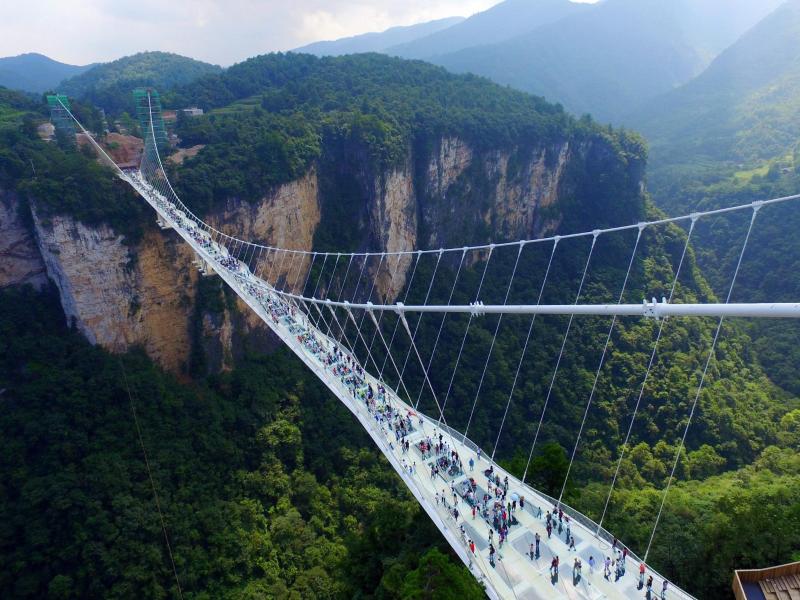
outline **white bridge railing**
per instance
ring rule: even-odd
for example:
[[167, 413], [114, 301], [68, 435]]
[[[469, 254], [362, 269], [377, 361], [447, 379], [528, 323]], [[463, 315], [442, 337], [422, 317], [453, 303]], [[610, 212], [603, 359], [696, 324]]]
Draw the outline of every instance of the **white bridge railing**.
[[[383, 428], [377, 426], [362, 402], [351, 396], [351, 392], [283, 327], [272, 321], [261, 300], [254, 291], [297, 307], [290, 295], [280, 293], [264, 281], [252, 274], [245, 264], [231, 257], [226, 248], [218, 244], [187, 215], [170, 202], [138, 173], [123, 173], [122, 177], [157, 211], [159, 223], [175, 230], [193, 249], [199, 258], [197, 262], [207, 272], [216, 272], [303, 361], [358, 419], [456, 553], [484, 587], [489, 598], [515, 598], [518, 585], [511, 581], [505, 566], [512, 549], [499, 553], [494, 565], [480, 552], [472, 553], [449, 513], [443, 506], [433, 500], [437, 482], [432, 486], [423, 477], [409, 473], [402, 456]], [[499, 476], [508, 476], [513, 488], [524, 494], [530, 503], [542, 506], [559, 505], [572, 520], [574, 531], [581, 530], [585, 538], [599, 543], [598, 557], [611, 546], [612, 535], [581, 513], [520, 481], [496, 463], [490, 461], [483, 464], [490, 464]], [[538, 572], [538, 578], [531, 583], [530, 592], [537, 598], [569, 597], [573, 594], [585, 600], [597, 600], [608, 597], [632, 598], [638, 596], [628, 588], [615, 590], [612, 584], [606, 585], [601, 581], [587, 585], [588, 577], [582, 587], [571, 588], [566, 593], [541, 591], [544, 574]], [[430, 426], [437, 427], [447, 435], [462, 456], [477, 452], [479, 447], [456, 430], [415, 411]], [[310, 321], [304, 325], [329, 347], [337, 347], [346, 354], [352, 355], [347, 349], [312, 325]], [[694, 598], [676, 586], [670, 586], [668, 598], [690, 600]], [[390, 403], [409, 411], [414, 410], [383, 383], [391, 397]], [[627, 561], [632, 564], [631, 571], [638, 567], [640, 559], [630, 552]], [[648, 567], [648, 575], [652, 575], [658, 585], [665, 579]], [[375, 384], [382, 383], [364, 370], [366, 380]]]

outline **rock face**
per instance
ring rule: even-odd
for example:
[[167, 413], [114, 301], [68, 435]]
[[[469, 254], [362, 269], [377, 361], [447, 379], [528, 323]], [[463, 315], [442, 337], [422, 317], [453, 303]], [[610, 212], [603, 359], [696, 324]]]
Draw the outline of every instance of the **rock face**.
[[21, 285], [30, 284], [37, 288], [44, 286], [48, 282], [44, 263], [39, 252], [33, 235], [22, 219], [19, 200], [15, 194], [0, 190], [0, 288], [13, 285]]
[[[292, 250], [311, 250], [313, 243], [314, 234], [320, 221], [320, 210], [317, 171], [312, 168], [304, 177], [274, 189], [255, 204], [236, 199], [230, 199], [222, 211], [209, 216], [210, 224], [227, 234], [271, 247]], [[303, 282], [311, 261], [307, 255], [260, 250], [249, 261], [253, 269], [265, 276], [271, 274], [270, 280], [286, 286], [287, 290], [297, 291]]]
[[[336, 245], [344, 232], [371, 251], [390, 252], [461, 245], [469, 242], [528, 238], [547, 234], [558, 226], [563, 216], [559, 208], [566, 197], [580, 195], [568, 173], [587, 170], [592, 156], [609, 152], [592, 142], [573, 143], [565, 141], [480, 152], [457, 137], [445, 137], [426, 149], [409, 148], [407, 160], [383, 172], [373, 173], [357, 147], [336, 158], [335, 173], [324, 163], [312, 166], [302, 178], [267, 191], [257, 203], [232, 198], [206, 219], [224, 233], [272, 247], [310, 251], [320, 230], [325, 229]], [[197, 369], [191, 363], [201, 353], [204, 372], [229, 368], [244, 348], [268, 348], [276, 343], [266, 328], [242, 302], [221, 293], [221, 284], [200, 277], [192, 264], [192, 252], [172, 231], [160, 231], [151, 222], [141, 240], [131, 245], [107, 226], [89, 227], [67, 216], [40, 217], [33, 202], [33, 235], [7, 194], [0, 207], [0, 286], [26, 282], [42, 285], [45, 274], [57, 284], [66, 316], [93, 342], [117, 352], [138, 344], [166, 368], [178, 372]], [[230, 246], [228, 250], [246, 260], [259, 275], [296, 293], [303, 289], [312, 261], [311, 255]], [[374, 281], [378, 298], [394, 302], [408, 281], [412, 255], [368, 261], [366, 272]], [[332, 202], [346, 202], [346, 212], [326, 213]], [[341, 275], [345, 264], [326, 266]], [[324, 278], [317, 295], [332, 283]], [[342, 181], [349, 182], [345, 192], [337, 189]], [[326, 186], [318, 173], [326, 167]]]
[[454, 246], [481, 238], [497, 240], [538, 237], [557, 227], [559, 219], [545, 218], [542, 210], [554, 206], [564, 192], [566, 167], [571, 160], [581, 160], [566, 141], [548, 146], [536, 146], [492, 151], [479, 156], [464, 142], [456, 138], [443, 138], [428, 162], [424, 194], [420, 201], [420, 209], [428, 236], [423, 242], [426, 247]]
[[[375, 182], [373, 201], [370, 207], [370, 227], [373, 233], [373, 237], [379, 240], [380, 250], [387, 252], [395, 252], [415, 249], [417, 245], [418, 225], [415, 191], [409, 165], [403, 169], [394, 170]], [[377, 294], [385, 301], [392, 302], [404, 287], [408, 270], [413, 258], [408, 255], [397, 255], [388, 258], [382, 263], [379, 272], [375, 273]]]
[[184, 366], [191, 344], [187, 320], [197, 274], [190, 264], [192, 255], [186, 246], [149, 228], [137, 246], [127, 246], [122, 238], [107, 226], [89, 227], [69, 217], [39, 218], [34, 204], [32, 210], [38, 245], [49, 276], [58, 288], [65, 315], [89, 340], [113, 351], [122, 351], [133, 345], [142, 345], [149, 355], [170, 370], [180, 371]]

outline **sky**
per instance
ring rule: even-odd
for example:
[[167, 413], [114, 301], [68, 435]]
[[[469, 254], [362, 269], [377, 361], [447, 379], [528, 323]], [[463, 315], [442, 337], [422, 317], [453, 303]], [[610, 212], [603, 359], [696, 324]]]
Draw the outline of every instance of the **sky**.
[[30, 1], [0, 0], [0, 57], [30, 52], [38, 52], [69, 64], [84, 64], [108, 61], [140, 51], [163, 50], [226, 66], [258, 54], [291, 49], [315, 41], [337, 38], [452, 16], [468, 16], [496, 4], [499, 0], [36, 0]]

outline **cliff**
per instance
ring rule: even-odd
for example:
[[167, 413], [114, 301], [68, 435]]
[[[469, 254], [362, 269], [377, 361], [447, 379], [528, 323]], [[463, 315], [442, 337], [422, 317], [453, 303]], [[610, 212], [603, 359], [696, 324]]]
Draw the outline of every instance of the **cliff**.
[[[591, 142], [563, 142], [480, 152], [458, 137], [441, 137], [429, 149], [409, 148], [407, 159], [400, 165], [379, 173], [364, 162], [359, 148], [349, 148], [335, 164], [315, 163], [302, 177], [268, 191], [255, 203], [231, 197], [207, 218], [212, 224], [230, 234], [273, 246], [306, 250], [316, 247], [324, 232], [331, 247], [355, 238], [357, 247], [388, 252], [455, 245], [480, 240], [517, 239], [543, 235], [554, 230], [562, 220], [561, 203], [580, 191], [570, 171], [591, 172], [592, 156], [598, 154]], [[57, 286], [66, 316], [90, 341], [117, 352], [138, 345], [162, 365], [175, 372], [228, 369], [245, 348], [268, 349], [274, 342], [258, 319], [235, 298], [225, 296], [218, 278], [204, 282], [192, 264], [192, 253], [172, 232], [160, 230], [150, 221], [140, 241], [132, 243], [106, 225], [91, 227], [67, 215], [43, 216], [34, 198], [31, 202], [32, 229], [24, 226], [15, 197], [9, 195], [1, 206], [0, 285], [26, 282], [42, 285], [45, 273]], [[311, 260], [299, 255], [279, 256], [260, 264], [289, 289], [300, 291]], [[376, 291], [392, 302], [405, 287], [412, 258], [385, 260], [376, 276]], [[346, 212], [341, 213], [342, 189], [347, 189]]]
[[5, 192], [0, 188], [0, 288], [13, 285], [21, 285], [30, 284], [39, 289], [48, 282], [44, 264], [31, 231], [24, 221], [18, 197], [13, 192]]

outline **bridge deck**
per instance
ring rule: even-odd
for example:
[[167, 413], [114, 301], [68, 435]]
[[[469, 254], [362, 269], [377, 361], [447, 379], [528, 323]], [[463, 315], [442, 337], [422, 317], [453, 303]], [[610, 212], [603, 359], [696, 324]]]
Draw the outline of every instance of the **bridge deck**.
[[[329, 363], [330, 355], [334, 350], [346, 359], [350, 354], [346, 348], [314, 326], [305, 314], [289, 304], [239, 262], [229, 257], [225, 248], [217, 245], [179, 210], [137, 174], [124, 177], [153, 207], [164, 222], [170, 224], [207, 264], [211, 266], [261, 318], [327, 386], [358, 419], [461, 559], [484, 585], [489, 597], [524, 599], [578, 598], [595, 600], [601, 598], [644, 598], [646, 589], [639, 587], [639, 563], [630, 555], [625, 562], [625, 573], [617, 582], [613, 572], [605, 579], [603, 562], [607, 556], [613, 558], [611, 544], [595, 535], [595, 526], [586, 518], [568, 509], [570, 530], [575, 539], [575, 550], [570, 550], [563, 534], [554, 533], [548, 540], [544, 519], [537, 516], [540, 507], [543, 515], [553, 508], [551, 499], [536, 491], [484, 457], [479, 459], [475, 445], [439, 426], [436, 421], [416, 412], [387, 387], [385, 397], [369, 403], [359, 395], [370, 385], [377, 391], [379, 382], [367, 372], [356, 386], [346, 384]], [[479, 515], [473, 518], [469, 504], [460, 497], [454, 505], [450, 484], [460, 490], [470, 477], [474, 478], [480, 499], [490, 483], [482, 471], [491, 467], [501, 481], [508, 477], [507, 501], [514, 494], [525, 498], [525, 508], [514, 511], [518, 524], [511, 526], [507, 540], [500, 548], [498, 532], [493, 532], [493, 544], [497, 551], [493, 565], [490, 561], [489, 533], [493, 526]], [[431, 477], [428, 462], [417, 449], [417, 444], [428, 437], [438, 438], [438, 434], [458, 454], [467, 472], [453, 478]], [[402, 450], [388, 421], [379, 417], [386, 405], [402, 418], [410, 416], [414, 429], [406, 436], [411, 447], [407, 453]], [[653, 576], [653, 599], [661, 596], [662, 578], [648, 568], [645, 577]], [[688, 594], [670, 584], [666, 598], [692, 598]], [[541, 539], [539, 556], [530, 557], [529, 548], [537, 532]], [[560, 558], [559, 574], [555, 577], [549, 568], [554, 555]], [[576, 557], [582, 561], [582, 574], [572, 568]], [[597, 562], [593, 573], [589, 566], [590, 555]], [[455, 506], [459, 513], [457, 522], [450, 510]], [[468, 464], [471, 457], [476, 463], [471, 472]], [[475, 542], [475, 552], [470, 551], [469, 539]]]

